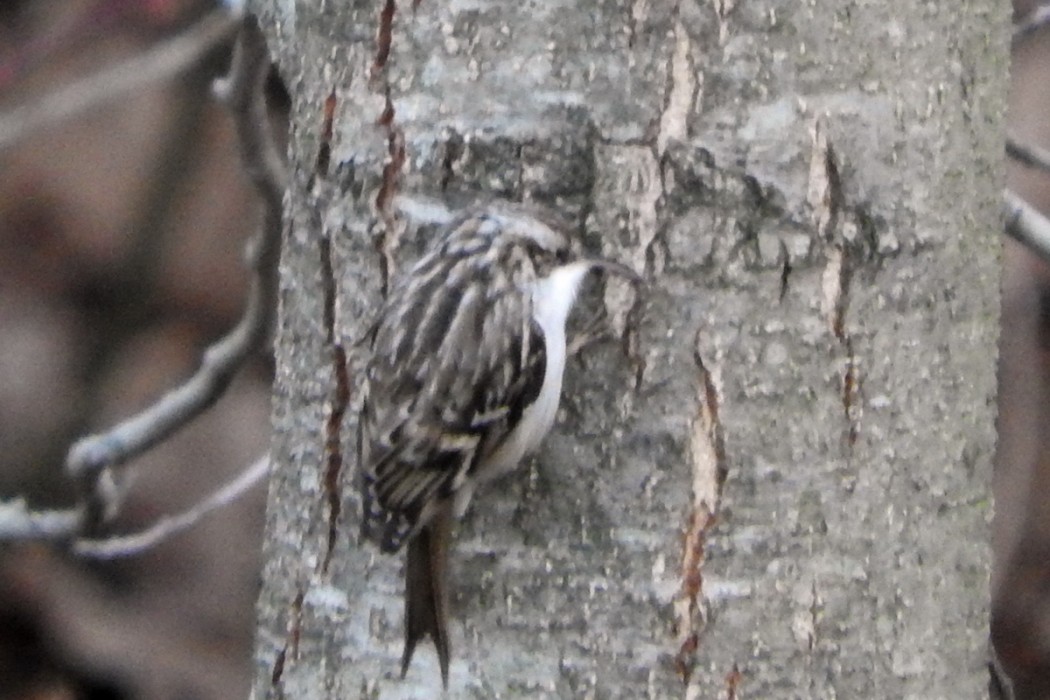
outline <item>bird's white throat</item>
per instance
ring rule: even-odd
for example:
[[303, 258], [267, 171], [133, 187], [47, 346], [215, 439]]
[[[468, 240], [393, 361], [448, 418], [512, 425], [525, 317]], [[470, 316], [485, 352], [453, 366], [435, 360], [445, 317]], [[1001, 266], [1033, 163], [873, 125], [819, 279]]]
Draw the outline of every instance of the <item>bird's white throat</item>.
[[524, 452], [529, 452], [536, 448], [553, 424], [559, 403], [566, 360], [566, 325], [568, 315], [576, 299], [581, 283], [591, 267], [590, 262], [582, 261], [569, 264], [555, 269], [546, 277], [536, 282], [533, 289], [533, 316], [542, 329], [544, 337], [546, 361], [545, 373], [540, 392], [534, 403], [526, 409], [518, 429], [520, 442]]
[[[535, 401], [525, 409], [519, 423], [495, 452], [490, 456], [484, 469], [478, 475], [478, 480], [483, 482], [496, 477], [515, 467], [525, 454], [535, 449], [554, 423], [559, 403], [566, 360], [566, 321], [582, 282], [592, 265], [584, 260], [554, 269], [550, 275], [535, 282], [532, 288], [533, 317], [540, 326], [544, 335], [545, 371], [540, 391]], [[465, 484], [457, 499], [456, 514], [463, 515], [475, 484]]]
[[568, 315], [576, 299], [581, 283], [592, 266], [589, 261], [579, 261], [556, 268], [548, 276], [537, 281], [534, 285], [532, 295], [534, 317], [548, 337], [553, 333], [559, 333], [563, 338]]

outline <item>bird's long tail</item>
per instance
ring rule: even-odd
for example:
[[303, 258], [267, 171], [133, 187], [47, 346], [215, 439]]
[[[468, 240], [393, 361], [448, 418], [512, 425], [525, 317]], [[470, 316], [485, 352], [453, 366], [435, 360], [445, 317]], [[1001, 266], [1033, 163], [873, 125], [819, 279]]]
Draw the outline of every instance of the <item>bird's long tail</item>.
[[417, 642], [429, 634], [436, 647], [444, 688], [448, 688], [449, 648], [447, 629], [447, 582], [448, 547], [451, 519], [450, 508], [442, 508], [440, 513], [435, 517], [410, 540], [407, 547], [405, 586], [405, 640], [401, 668], [402, 677], [406, 675]]

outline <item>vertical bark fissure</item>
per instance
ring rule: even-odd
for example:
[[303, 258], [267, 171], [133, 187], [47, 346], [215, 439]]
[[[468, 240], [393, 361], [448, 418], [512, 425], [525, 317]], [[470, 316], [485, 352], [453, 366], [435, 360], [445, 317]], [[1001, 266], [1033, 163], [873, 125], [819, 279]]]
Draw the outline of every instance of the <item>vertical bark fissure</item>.
[[324, 299], [324, 325], [327, 343], [330, 349], [334, 381], [328, 414], [324, 429], [325, 443], [325, 468], [323, 482], [327, 513], [327, 541], [321, 568], [321, 573], [327, 573], [336, 542], [342, 502], [341, 477], [344, 461], [342, 447], [342, 426], [344, 417], [350, 401], [350, 386], [345, 348], [338, 339], [336, 328], [336, 298], [338, 287], [335, 280], [332, 261], [330, 239], [326, 236], [321, 238], [320, 245], [321, 270]]
[[304, 592], [300, 588], [290, 607], [286, 639], [284, 644], [276, 656], [270, 675], [271, 686], [276, 690], [278, 697], [283, 697], [281, 684], [286, 667], [290, 657], [293, 661], [298, 657], [301, 632], [301, 623]]
[[393, 21], [396, 9], [396, 0], [385, 0], [381, 10], [376, 35], [376, 51], [371, 71], [372, 79], [376, 79], [385, 69], [391, 51], [393, 30]]
[[394, 275], [396, 264], [395, 257], [399, 244], [400, 229], [398, 225], [391, 205], [398, 190], [402, 170], [407, 159], [404, 132], [395, 122], [396, 113], [387, 86], [384, 110], [377, 122], [387, 133], [387, 160], [382, 169], [381, 183], [375, 201], [376, 208], [383, 225], [383, 232], [378, 244], [381, 268], [382, 290], [384, 297], [388, 291], [390, 279]]
[[327, 176], [331, 158], [331, 145], [334, 127], [334, 117], [338, 102], [334, 88], [325, 99], [320, 142], [314, 168], [314, 176], [323, 178]]
[[727, 468], [723, 428], [720, 417], [721, 401], [718, 388], [708, 361], [703, 358], [702, 329], [695, 335], [694, 360], [697, 376], [696, 413], [692, 421], [689, 442], [689, 454], [692, 479], [692, 499], [684, 537], [680, 585], [675, 607], [678, 648], [675, 655], [676, 668], [683, 682], [688, 685], [691, 676], [707, 615], [704, 600], [704, 568], [708, 538], [717, 521], [723, 487], [727, 474]]
[[853, 273], [850, 246], [841, 237], [842, 218], [846, 205], [836, 153], [829, 139], [827, 127], [822, 118], [817, 118], [812, 125], [812, 148], [809, 175], [808, 201], [818, 237], [825, 243], [827, 259], [822, 281], [823, 293], [822, 306], [829, 329], [844, 353], [844, 364], [840, 381], [840, 392], [845, 428], [844, 435], [847, 451], [852, 454], [860, 432], [859, 407], [857, 401], [862, 380], [854, 350], [853, 340], [846, 325]]

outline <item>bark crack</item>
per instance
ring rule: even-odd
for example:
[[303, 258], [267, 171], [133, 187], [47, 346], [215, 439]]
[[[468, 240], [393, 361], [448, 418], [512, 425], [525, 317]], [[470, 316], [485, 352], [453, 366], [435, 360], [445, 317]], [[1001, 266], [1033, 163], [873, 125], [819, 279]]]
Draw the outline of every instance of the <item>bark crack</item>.
[[328, 342], [332, 355], [333, 374], [335, 381], [328, 417], [325, 426], [325, 465], [323, 488], [326, 497], [328, 526], [326, 549], [321, 568], [322, 573], [327, 573], [337, 537], [342, 498], [340, 480], [343, 464], [342, 439], [342, 424], [350, 399], [350, 382], [348, 377], [346, 352], [336, 333], [336, 302], [337, 290], [331, 257], [331, 242], [326, 236], [321, 241], [321, 264], [324, 300], [323, 320]]
[[[594, 206], [603, 210], [602, 218], [608, 217], [609, 226], [620, 228], [619, 245], [614, 244], [615, 235], [603, 235], [602, 255], [606, 258], [620, 262], [644, 277], [652, 270], [659, 271], [651, 262], [660, 227], [658, 207], [664, 191], [660, 162], [652, 142], [642, 145], [619, 144], [600, 147], [598, 151], [599, 171], [594, 187], [595, 193], [604, 193]], [[641, 349], [640, 320], [643, 307], [642, 291], [634, 284], [623, 279], [609, 278], [606, 283], [603, 295], [603, 303], [615, 335], [620, 341], [631, 370], [636, 391], [644, 381], [646, 365]], [[611, 194], [617, 201], [606, 204], [601, 200]]]
[[703, 599], [703, 568], [706, 558], [706, 545], [709, 534], [716, 524], [722, 490], [727, 473], [723, 428], [720, 419], [720, 397], [715, 378], [703, 356], [701, 330], [697, 333], [694, 350], [694, 360], [697, 370], [697, 412], [691, 424], [689, 456], [692, 470], [692, 501], [685, 531], [681, 569], [681, 584], [674, 606], [676, 618], [675, 625], [678, 641], [678, 648], [675, 658], [675, 667], [684, 684], [688, 683], [695, 665], [700, 635], [706, 621], [706, 610]]
[[628, 49], [634, 49], [637, 38], [639, 25], [643, 24], [648, 17], [649, 5], [649, 0], [634, 0], [631, 5], [630, 19], [628, 23]]
[[846, 425], [846, 441], [851, 452], [859, 436], [860, 405], [858, 399], [862, 380], [854, 350], [852, 337], [846, 329], [846, 316], [849, 299], [849, 287], [852, 276], [847, 253], [843, 248], [837, 246], [829, 250], [828, 261], [823, 274], [823, 311], [831, 333], [845, 353], [845, 364], [842, 371], [840, 397], [843, 408], [843, 415]]
[[388, 156], [383, 168], [380, 187], [376, 196], [375, 205], [384, 228], [378, 247], [381, 255], [381, 276], [382, 292], [385, 297], [388, 290], [389, 282], [395, 270], [395, 254], [399, 245], [400, 233], [392, 206], [392, 203], [399, 188], [401, 172], [406, 160], [406, 150], [404, 132], [395, 122], [396, 113], [387, 88], [384, 110], [376, 123], [386, 131]]
[[329, 169], [331, 157], [331, 142], [333, 137], [334, 117], [338, 101], [334, 88], [325, 100], [320, 143], [314, 169], [314, 175], [322, 178], [327, 176]]
[[387, 143], [387, 157], [382, 169], [380, 184], [375, 200], [375, 207], [384, 229], [376, 245], [380, 256], [381, 290], [385, 297], [395, 269], [395, 254], [399, 244], [400, 233], [392, 205], [400, 184], [400, 176], [406, 160], [406, 150], [404, 132], [395, 122], [396, 113], [391, 96], [391, 89], [386, 68], [392, 50], [393, 34], [393, 25], [396, 9], [396, 0], [385, 0], [379, 15], [379, 22], [376, 34], [376, 51], [370, 73], [371, 84], [382, 90], [385, 97], [384, 108], [375, 123], [385, 132]]
[[719, 45], [724, 46], [727, 40], [729, 31], [729, 17], [735, 8], [738, 0], [711, 0], [719, 23]]
[[291, 606], [286, 642], [276, 657], [271, 674], [271, 686], [278, 686], [282, 679], [289, 653], [294, 661], [298, 656], [301, 635], [302, 609], [304, 598], [304, 592], [299, 588]]
[[858, 400], [862, 380], [854, 350], [852, 338], [846, 327], [846, 322], [853, 271], [848, 246], [838, 233], [841, 215], [846, 203], [835, 152], [829, 140], [826, 126], [822, 118], [816, 118], [812, 128], [812, 146], [807, 199], [812, 211], [813, 224], [827, 248], [827, 261], [822, 278], [822, 310], [831, 332], [845, 353], [845, 362], [840, 381], [840, 395], [846, 429], [844, 438], [851, 454], [860, 432], [860, 404]]
[[444, 146], [444, 154], [441, 163], [441, 173], [440, 188], [442, 192], [447, 191], [455, 177], [455, 163], [462, 157], [464, 148], [463, 138], [456, 132], [452, 131], [446, 140]]
[[384, 72], [391, 50], [393, 21], [396, 9], [396, 0], [386, 0], [380, 13], [376, 42], [376, 51], [371, 71], [371, 77], [374, 81]]
[[847, 444], [852, 451], [859, 436], [859, 418], [860, 406], [858, 399], [860, 392], [860, 379], [856, 359], [854, 354], [852, 338], [847, 335], [844, 342], [846, 354], [846, 366], [843, 373], [842, 386], [842, 400], [844, 415], [847, 426]]
[[675, 16], [674, 34], [675, 42], [668, 60], [665, 91], [656, 142], [658, 156], [662, 157], [670, 140], [685, 141], [688, 137], [688, 122], [699, 92], [702, 91], [704, 74], [694, 66], [691, 54], [692, 45], [688, 32], [679, 17], [679, 7], [677, 3], [673, 11]]
[[790, 254], [783, 239], [779, 240], [780, 254], [782, 263], [779, 288], [778, 303], [783, 303], [789, 288], [789, 282], [793, 269], [790, 260]]
[[726, 700], [737, 700], [739, 693], [739, 689], [743, 676], [739, 669], [738, 665], [735, 661], [730, 671], [725, 677], [726, 691]]

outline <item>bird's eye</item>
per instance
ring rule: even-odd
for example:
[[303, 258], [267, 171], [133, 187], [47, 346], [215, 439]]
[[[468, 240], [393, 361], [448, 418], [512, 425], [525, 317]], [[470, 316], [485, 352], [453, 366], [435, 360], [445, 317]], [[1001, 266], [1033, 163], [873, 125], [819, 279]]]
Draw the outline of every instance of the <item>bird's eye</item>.
[[559, 264], [564, 264], [569, 262], [571, 257], [571, 251], [567, 248], [563, 248], [556, 251], [555, 255], [556, 259]]

